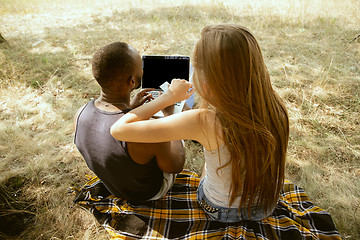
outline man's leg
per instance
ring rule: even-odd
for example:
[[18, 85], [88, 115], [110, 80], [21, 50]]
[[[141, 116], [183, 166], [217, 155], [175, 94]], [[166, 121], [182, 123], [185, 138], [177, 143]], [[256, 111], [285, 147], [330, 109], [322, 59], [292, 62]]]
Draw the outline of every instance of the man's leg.
[[148, 201], [157, 200], [164, 196], [170, 189], [173, 185], [175, 181], [176, 175], [177, 174], [174, 174], [163, 172], [164, 180], [163, 178], [163, 183], [159, 191], [155, 196], [148, 200]]

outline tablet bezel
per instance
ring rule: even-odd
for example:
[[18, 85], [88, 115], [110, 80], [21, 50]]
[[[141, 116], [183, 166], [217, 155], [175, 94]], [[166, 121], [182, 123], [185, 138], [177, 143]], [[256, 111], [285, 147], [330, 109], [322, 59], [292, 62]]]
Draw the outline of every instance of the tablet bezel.
[[[174, 56], [170, 55], [143, 55], [142, 57], [143, 65], [143, 69], [142, 88], [153, 88], [157, 90], [161, 90], [159, 86], [165, 82], [166, 81], [170, 83], [173, 78], [179, 78], [184, 79], [189, 81], [190, 75], [190, 57], [188, 56], [182, 56], [178, 55]], [[158, 81], [158, 85], [156, 82], [153, 84], [149, 84], [150, 79], [147, 78], [152, 78], [155, 72], [161, 76], [162, 72], [165, 76], [164, 71], [168, 70], [169, 69], [164, 69], [164, 65], [162, 67], [160, 61], [165, 61], [167, 60], [173, 61], [175, 60], [179, 60], [179, 63], [185, 61], [188, 69], [184, 69], [182, 75], [176, 75], [176, 73], [174, 73], [170, 78], [172, 79], [162, 79]], [[151, 72], [152, 70], [150, 77], [147, 73], [148, 69], [146, 64], [148, 64], [148, 61], [153, 61], [151, 66], [152, 68], [155, 64], [156, 69], [151, 69]], [[159, 63], [159, 65], [156, 64], [157, 60]], [[179, 65], [180, 68], [183, 65]], [[165, 77], [164, 75], [164, 78], [168, 78], [167, 76]], [[172, 74], [168, 72], [167, 74]], [[159, 77], [158, 75], [155, 77]]]

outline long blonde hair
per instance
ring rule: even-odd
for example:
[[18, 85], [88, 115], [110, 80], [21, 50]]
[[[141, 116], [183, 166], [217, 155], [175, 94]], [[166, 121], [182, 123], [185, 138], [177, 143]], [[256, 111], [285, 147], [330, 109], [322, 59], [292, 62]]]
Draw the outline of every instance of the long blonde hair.
[[195, 86], [200, 97], [216, 111], [217, 121], [221, 124], [224, 142], [231, 155], [230, 163], [232, 168], [232, 176], [230, 206], [237, 195], [241, 194], [240, 207], [248, 206], [250, 212], [250, 206], [264, 204], [265, 210], [275, 205], [283, 185], [284, 177], [285, 157], [287, 149], [289, 132], [289, 124], [287, 112], [284, 104], [278, 95], [273, 91], [268, 71], [265, 65], [260, 47], [251, 32], [242, 26], [232, 24], [208, 25], [203, 30], [194, 50]]

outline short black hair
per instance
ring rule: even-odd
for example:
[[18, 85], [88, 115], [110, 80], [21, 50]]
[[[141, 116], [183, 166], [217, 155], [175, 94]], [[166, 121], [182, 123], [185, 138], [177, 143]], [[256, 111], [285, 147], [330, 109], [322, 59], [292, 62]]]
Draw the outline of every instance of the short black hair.
[[92, 61], [92, 71], [94, 77], [102, 88], [107, 88], [116, 86], [122, 81], [126, 80], [130, 78], [134, 70], [135, 61], [132, 53], [130, 48], [128, 44], [123, 42], [114, 42], [99, 49], [94, 55]]

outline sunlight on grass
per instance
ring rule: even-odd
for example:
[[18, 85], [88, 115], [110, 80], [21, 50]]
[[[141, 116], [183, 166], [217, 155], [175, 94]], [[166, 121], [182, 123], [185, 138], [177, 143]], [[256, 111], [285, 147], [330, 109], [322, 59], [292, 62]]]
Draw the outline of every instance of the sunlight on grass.
[[[109, 0], [105, 1], [41, 0], [2, 0], [0, 4], [0, 31], [11, 46], [0, 45], [0, 158], [0, 183], [6, 182], [13, 177], [21, 177], [23, 184], [17, 191], [22, 192], [18, 197], [34, 204], [37, 213], [34, 225], [26, 229], [18, 239], [107, 239], [108, 235], [94, 220], [89, 213], [73, 208], [72, 197], [65, 194], [67, 186], [79, 186], [84, 183], [84, 175], [91, 174], [73, 144], [72, 119], [75, 111], [86, 102], [97, 97], [100, 91], [91, 74], [91, 57], [98, 48], [113, 41], [130, 42], [142, 54], [178, 54], [191, 56], [193, 47], [204, 25], [222, 22], [242, 24], [250, 29], [259, 41], [275, 89], [285, 101], [289, 111], [291, 128], [286, 173], [286, 177], [304, 189], [314, 203], [330, 212], [343, 239], [356, 239], [360, 234], [360, 128], [360, 40], [351, 41], [359, 34], [360, 2], [356, 0], [294, 0], [260, 1], [182, 0], [176, 1], [162, 0]], [[200, 174], [203, 161], [203, 152], [198, 144], [187, 140], [186, 167]]]

